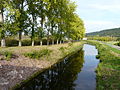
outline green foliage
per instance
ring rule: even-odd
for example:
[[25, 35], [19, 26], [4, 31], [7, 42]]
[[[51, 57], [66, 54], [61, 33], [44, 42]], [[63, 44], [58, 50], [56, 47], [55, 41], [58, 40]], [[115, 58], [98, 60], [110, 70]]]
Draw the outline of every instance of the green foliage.
[[9, 51], [2, 51], [4, 52], [0, 52], [0, 53], [3, 57], [2, 56], [1, 60], [9, 60], [13, 57], [13, 53]]
[[117, 41], [120, 41], [120, 37], [119, 38], [118, 36]]
[[116, 43], [114, 45], [120, 46], [120, 42]]
[[13, 38], [6, 38], [6, 46], [18, 46], [18, 40], [17, 40]]
[[[61, 41], [66, 39], [67, 38], [70, 40], [78, 40], [83, 38], [84, 36], [85, 30], [83, 21], [78, 16], [75, 12], [76, 8], [76, 7], [75, 3], [69, 0], [6, 0], [8, 1], [4, 0], [4, 6], [2, 1], [1, 0], [2, 5], [0, 5], [0, 7], [2, 6], [3, 8], [0, 8], [0, 9], [2, 12], [0, 15], [5, 15], [1, 18], [6, 20], [2, 20], [1, 24], [0, 33], [2, 39], [4, 39], [7, 35], [7, 37], [17, 35], [18, 33], [19, 45], [21, 47], [21, 40], [23, 44], [22, 45], [26, 45], [27, 46], [30, 44], [34, 44], [34, 41], [37, 39], [35, 38], [39, 38], [39, 41], [35, 42], [36, 43], [35, 44], [39, 42], [44, 38], [47, 38], [48, 41], [53, 40], [59, 40]], [[26, 40], [22, 41], [22, 34], [24, 31], [24, 34], [29, 36], [31, 38], [31, 42], [33, 42], [33, 43], [29, 43], [29, 40]]]
[[12, 52], [7, 51], [5, 52], [4, 53], [5, 58], [6, 56], [6, 60], [10, 60], [11, 59], [13, 55]]
[[25, 53], [24, 56], [34, 59], [38, 59], [44, 56], [48, 56], [47, 57], [51, 55], [49, 54], [53, 51], [48, 49], [47, 49], [43, 49], [39, 51], [33, 51], [29, 53]]
[[87, 36], [88, 40], [92, 40], [105, 41], [116, 41], [118, 39], [115, 37], [107, 37], [109, 36], [103, 37], [96, 36], [92, 37], [88, 37]]
[[25, 39], [23, 40], [22, 41], [22, 46], [30, 46], [31, 44], [31, 40], [29, 39]]
[[73, 44], [72, 42], [68, 42], [68, 46], [70, 47], [74, 45]]

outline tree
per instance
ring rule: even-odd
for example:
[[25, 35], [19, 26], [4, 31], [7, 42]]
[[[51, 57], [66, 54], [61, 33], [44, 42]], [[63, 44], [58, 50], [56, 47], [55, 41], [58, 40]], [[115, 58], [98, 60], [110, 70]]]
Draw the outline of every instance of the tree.
[[85, 33], [85, 30], [83, 22], [79, 17], [79, 16], [75, 14], [74, 17], [74, 19], [71, 23], [71, 38], [75, 40], [80, 40], [84, 37]]
[[27, 6], [26, 0], [12, 0], [13, 4], [13, 8], [18, 10], [19, 11], [19, 15], [21, 15], [16, 19], [15, 20], [16, 23], [19, 23], [18, 28], [19, 28], [18, 33], [19, 41], [19, 45], [17, 46], [22, 46], [22, 34], [24, 30], [29, 26], [25, 25], [28, 23], [28, 19], [26, 10]]
[[13, 4], [12, 1], [7, 0], [5, 1], [0, 2], [2, 3], [0, 7], [1, 9], [0, 8], [1, 11], [0, 16], [1, 20], [0, 18], [1, 25], [0, 30], [1, 28], [0, 33], [0, 35], [2, 40], [1, 41], [1, 47], [5, 47], [5, 38], [7, 35], [11, 35], [12, 33], [16, 33], [14, 32], [19, 29], [17, 27], [18, 23], [14, 22], [14, 18], [18, 18], [20, 16], [19, 11], [13, 8]]
[[[19, 46], [22, 46], [22, 36], [23, 32], [29, 36], [31, 37], [32, 45], [33, 46], [34, 46], [34, 42], [36, 37], [38, 37], [40, 41], [41, 46], [42, 44], [42, 40], [43, 38], [47, 38], [47, 45], [49, 45], [49, 41], [52, 40], [52, 44], [54, 44], [54, 41], [57, 40], [57, 45], [59, 41], [61, 43], [64, 39], [74, 40], [83, 38], [85, 31], [84, 25], [82, 20], [76, 15], [75, 11], [76, 7], [75, 3], [70, 1], [71, 0], [9, 0], [5, 1], [0, 1], [3, 4], [0, 4], [0, 16], [1, 20], [0, 27], [1, 43], [2, 46], [5, 46], [5, 37], [10, 35], [14, 35], [18, 34], [19, 40]], [[4, 14], [6, 16], [3, 16], [3, 12]]]
[[1, 5], [0, 3], [0, 31], [1, 43], [1, 47], [5, 47], [6, 46], [5, 41], [5, 36], [4, 23], [4, 14], [3, 16], [4, 10], [4, 2], [2, 1], [0, 1]]
[[40, 45], [42, 45], [42, 38], [45, 36], [44, 25], [46, 14], [46, 8], [47, 4], [44, 2], [48, 2], [44, 0], [38, 0], [38, 7], [37, 5], [38, 11], [38, 18], [40, 18], [40, 27], [38, 27], [38, 36], [40, 40]]

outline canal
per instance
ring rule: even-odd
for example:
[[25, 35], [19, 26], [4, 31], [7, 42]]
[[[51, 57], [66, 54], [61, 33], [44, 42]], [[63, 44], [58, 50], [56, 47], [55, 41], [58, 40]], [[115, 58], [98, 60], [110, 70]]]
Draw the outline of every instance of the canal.
[[39, 75], [33, 79], [28, 82], [18, 89], [15, 90], [95, 90], [96, 88], [96, 76], [95, 69], [96, 69], [99, 62], [99, 60], [95, 58], [98, 53], [98, 52], [94, 45], [93, 47], [92, 45], [85, 44], [82, 49], [75, 54], [69, 57], [64, 59], [64, 60], [57, 64], [56, 64], [51, 68], [43, 72]]

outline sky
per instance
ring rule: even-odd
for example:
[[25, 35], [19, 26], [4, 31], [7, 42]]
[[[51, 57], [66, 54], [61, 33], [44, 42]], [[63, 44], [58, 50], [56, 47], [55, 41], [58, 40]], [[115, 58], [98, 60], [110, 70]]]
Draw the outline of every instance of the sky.
[[84, 22], [86, 30], [87, 33], [92, 32], [98, 31], [106, 29], [116, 28], [120, 27], [120, 0], [72, 0], [70, 1], [75, 1], [77, 6], [76, 12]]

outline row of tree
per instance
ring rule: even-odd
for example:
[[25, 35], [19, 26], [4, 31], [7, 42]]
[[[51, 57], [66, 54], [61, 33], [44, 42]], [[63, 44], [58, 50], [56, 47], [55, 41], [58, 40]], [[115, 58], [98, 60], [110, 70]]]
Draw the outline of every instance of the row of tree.
[[39, 38], [39, 39], [41, 43], [40, 43], [42, 46], [42, 39], [45, 38], [47, 39], [47, 43], [49, 46], [49, 40], [52, 39], [52, 43], [54, 44], [54, 40], [60, 41], [64, 39], [73, 40], [78, 40], [83, 38], [84, 36], [85, 30], [83, 22], [75, 12], [76, 7], [75, 3], [70, 1], [71, 0], [0, 0], [0, 30], [1, 46], [4, 47], [5, 47], [5, 38], [8, 37], [18, 35], [19, 42], [19, 46], [22, 46], [22, 42], [21, 44], [23, 34], [26, 35], [30, 37], [32, 42], [32, 46], [34, 46], [34, 42], [35, 38]]

